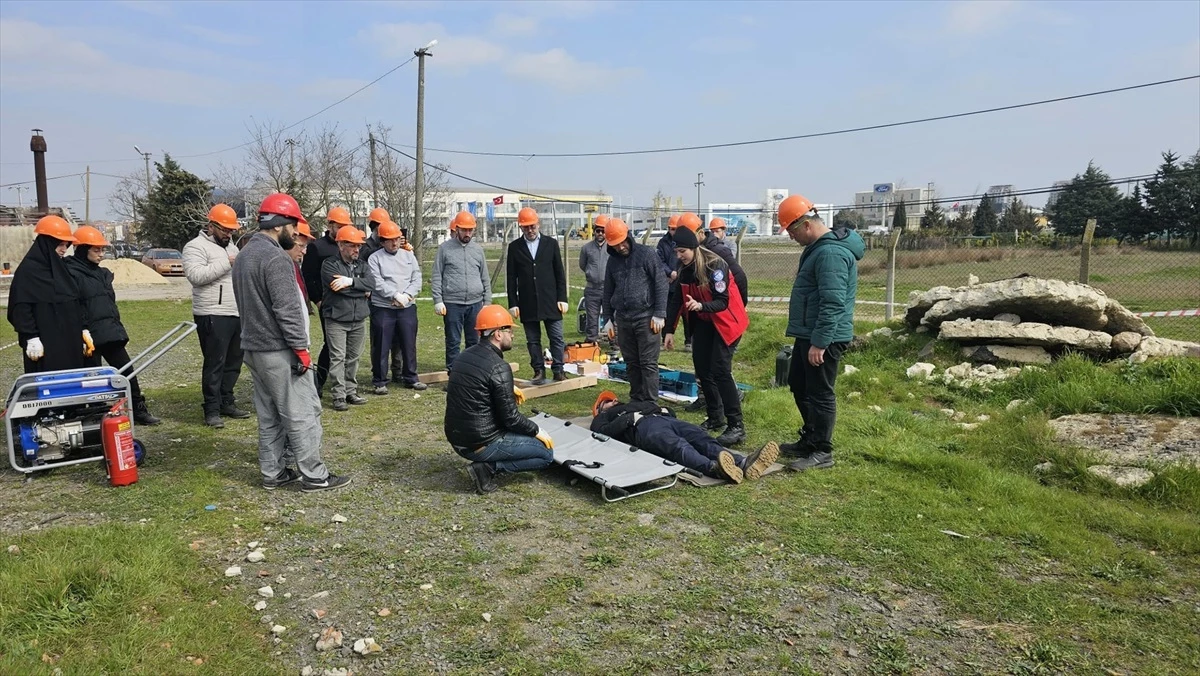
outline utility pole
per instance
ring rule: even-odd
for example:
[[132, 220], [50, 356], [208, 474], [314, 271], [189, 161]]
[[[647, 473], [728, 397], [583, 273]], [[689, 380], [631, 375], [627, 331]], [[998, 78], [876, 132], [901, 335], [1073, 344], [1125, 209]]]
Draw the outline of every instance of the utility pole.
[[425, 58], [432, 56], [431, 49], [437, 44], [437, 40], [433, 40], [423, 48], [415, 50], [414, 54], [418, 59], [418, 80], [416, 130], [415, 177], [413, 235], [419, 246], [423, 239], [424, 163], [424, 102]]
[[150, 162], [151, 153], [141, 151], [137, 145], [134, 145], [135, 151], [143, 157], [145, 164], [146, 185], [147, 191], [147, 199], [152, 187], [151, 183]]
[[375, 208], [379, 206], [376, 163], [376, 141], [372, 131], [369, 131], [370, 172], [372, 189], [372, 201]]
[[90, 165], [87, 165], [85, 175], [85, 218], [84, 220], [85, 224], [90, 224]]
[[23, 191], [29, 190], [28, 186], [19, 185], [21, 186], [11, 186], [8, 188], [11, 192], [13, 190], [17, 191], [18, 197], [18, 202], [19, 208], [23, 210], [23, 200], [22, 195]]
[[703, 173], [697, 173], [697, 180], [694, 184], [697, 190], [697, 215], [700, 215], [702, 211], [701, 204], [701, 186], [704, 186], [706, 184], [702, 181]]

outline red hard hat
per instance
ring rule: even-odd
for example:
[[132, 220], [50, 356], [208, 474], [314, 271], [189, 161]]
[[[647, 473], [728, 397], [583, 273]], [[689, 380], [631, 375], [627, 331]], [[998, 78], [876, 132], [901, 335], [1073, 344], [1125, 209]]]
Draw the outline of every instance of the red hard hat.
[[351, 218], [348, 209], [338, 206], [330, 209], [327, 214], [327, 222], [331, 222], [343, 226], [352, 224]]
[[537, 224], [539, 222], [539, 218], [535, 210], [529, 207], [523, 207], [518, 213], [517, 222], [519, 226], [528, 226]]
[[365, 243], [365, 236], [362, 231], [355, 227], [343, 227], [338, 230], [335, 241], [340, 242], [347, 242], [353, 244], [361, 244]]
[[221, 203], [213, 206], [209, 211], [207, 217], [209, 221], [215, 223], [228, 230], [237, 230], [239, 226], [236, 213], [234, 209], [228, 205]]
[[260, 205], [259, 214], [270, 214], [282, 216], [296, 220], [297, 222], [303, 218], [300, 208], [296, 200], [290, 195], [283, 193], [274, 193], [267, 196]]
[[788, 197], [781, 202], [778, 207], [777, 216], [780, 227], [785, 231], [789, 229], [797, 220], [815, 210], [812, 202], [803, 196], [796, 194]]
[[74, 243], [75, 239], [70, 230], [70, 226], [66, 220], [59, 216], [55, 215], [48, 215], [41, 218], [35, 226], [35, 234], [40, 235], [46, 235], [59, 240]]
[[76, 246], [81, 245], [105, 247], [108, 243], [101, 232], [96, 228], [89, 226], [80, 226], [74, 234]]

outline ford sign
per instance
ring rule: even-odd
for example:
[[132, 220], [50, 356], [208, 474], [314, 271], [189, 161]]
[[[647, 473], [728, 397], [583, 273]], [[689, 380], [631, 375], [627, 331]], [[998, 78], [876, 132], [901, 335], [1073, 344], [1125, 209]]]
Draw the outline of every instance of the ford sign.
[[873, 189], [875, 193], [890, 193], [893, 188], [893, 184], [889, 183], [883, 184], [875, 184]]

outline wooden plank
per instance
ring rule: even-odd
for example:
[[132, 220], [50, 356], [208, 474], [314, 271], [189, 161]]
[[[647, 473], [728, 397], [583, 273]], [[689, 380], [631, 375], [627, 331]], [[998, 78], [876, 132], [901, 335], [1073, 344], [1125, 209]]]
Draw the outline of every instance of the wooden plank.
[[537, 386], [530, 384], [530, 380], [516, 379], [515, 383], [523, 392], [526, 400], [557, 394], [568, 391], [592, 387], [598, 384], [597, 376], [582, 376], [578, 377], [569, 377], [566, 381], [552, 382]]
[[[448, 382], [450, 374], [446, 371], [438, 371], [436, 372], [431, 372], [418, 375], [418, 381], [427, 384], [436, 384]], [[518, 369], [520, 364], [512, 362], [508, 363], [514, 374]]]

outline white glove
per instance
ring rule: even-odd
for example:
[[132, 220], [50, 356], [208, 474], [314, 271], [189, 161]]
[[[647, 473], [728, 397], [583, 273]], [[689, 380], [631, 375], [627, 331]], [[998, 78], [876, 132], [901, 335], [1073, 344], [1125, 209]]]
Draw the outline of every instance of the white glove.
[[26, 351], [26, 356], [32, 361], [39, 361], [44, 355], [44, 347], [39, 337], [34, 337], [27, 340]]
[[509, 308], [509, 312], [514, 318], [519, 319], [520, 311], [519, 307], [513, 307]]
[[610, 340], [614, 340], [616, 336], [616, 329], [612, 320], [610, 318], [606, 323], [603, 329], [603, 333], [605, 333]]
[[447, 309], [444, 303], [436, 303], [434, 309], [436, 314], [440, 316], [447, 316]]
[[651, 329], [654, 334], [659, 334], [664, 327], [665, 323], [665, 319], [657, 317], [652, 317], [650, 323]]
[[553, 451], [554, 445], [551, 436], [539, 427], [536, 438], [543, 443], [546, 448]]
[[568, 304], [565, 302], [558, 302], [557, 307], [560, 313], [561, 314], [565, 314], [568, 310]]
[[351, 278], [339, 275], [334, 277], [330, 285], [331, 290], [338, 292], [352, 285], [354, 280]]
[[405, 308], [409, 307], [412, 303], [412, 297], [405, 293], [400, 292], [396, 294], [393, 299], [401, 308]]

